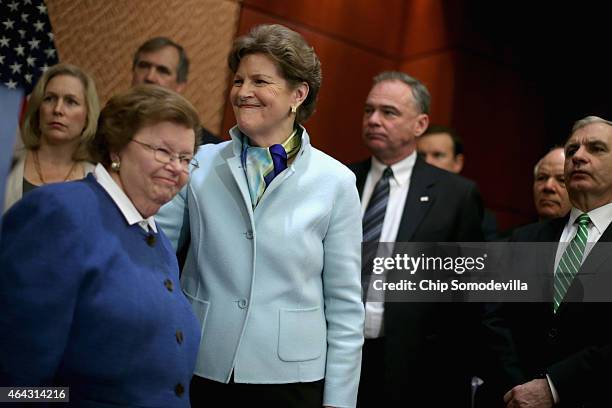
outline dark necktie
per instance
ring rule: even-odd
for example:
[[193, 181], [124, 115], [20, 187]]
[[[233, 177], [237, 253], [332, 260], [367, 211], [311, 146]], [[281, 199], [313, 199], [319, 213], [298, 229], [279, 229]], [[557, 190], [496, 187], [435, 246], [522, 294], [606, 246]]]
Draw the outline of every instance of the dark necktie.
[[385, 214], [389, 197], [389, 192], [390, 188], [388, 179], [394, 175], [390, 167], [387, 167], [378, 181], [375, 186], [369, 202], [363, 217], [363, 242], [375, 242], [379, 241]]
[[285, 150], [281, 144], [273, 144], [269, 149], [273, 164], [273, 170], [268, 173], [264, 178], [267, 187], [275, 177], [287, 168], [287, 160], [288, 162], [287, 154]]
[[373, 260], [378, 250], [378, 245], [372, 242], [379, 242], [389, 197], [389, 193], [390, 187], [389, 182], [389, 178], [393, 176], [391, 168], [387, 167], [378, 181], [375, 186], [363, 217], [363, 242], [367, 244], [363, 247], [362, 260], [362, 293], [364, 302], [366, 301], [367, 293], [369, 286]]

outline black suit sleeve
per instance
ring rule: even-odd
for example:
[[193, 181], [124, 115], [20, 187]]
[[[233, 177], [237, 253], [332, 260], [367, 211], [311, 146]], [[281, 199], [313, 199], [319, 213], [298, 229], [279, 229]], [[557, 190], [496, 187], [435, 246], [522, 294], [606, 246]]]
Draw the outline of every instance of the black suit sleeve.
[[479, 242], [484, 240], [482, 228], [483, 205], [481, 196], [475, 184], [471, 183], [466, 191], [460, 205], [460, 211], [457, 213], [456, 234], [453, 241], [460, 242]]

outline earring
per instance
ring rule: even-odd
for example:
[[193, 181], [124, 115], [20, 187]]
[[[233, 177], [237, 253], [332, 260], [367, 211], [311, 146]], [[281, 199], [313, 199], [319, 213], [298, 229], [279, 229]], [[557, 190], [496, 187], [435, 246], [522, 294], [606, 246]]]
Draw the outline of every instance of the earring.
[[293, 105], [291, 105], [291, 109], [290, 110], [292, 114], [296, 114], [297, 110], [297, 106]]
[[111, 164], [111, 170], [116, 171], [114, 172], [119, 172], [120, 168], [120, 162], [118, 161], [112, 161]]

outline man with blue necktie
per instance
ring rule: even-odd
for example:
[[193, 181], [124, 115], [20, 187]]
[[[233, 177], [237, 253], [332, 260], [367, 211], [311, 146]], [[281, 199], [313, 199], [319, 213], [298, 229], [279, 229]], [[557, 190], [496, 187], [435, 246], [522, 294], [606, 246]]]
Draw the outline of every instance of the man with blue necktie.
[[611, 355], [612, 328], [608, 323], [611, 313], [612, 291], [610, 287], [612, 254], [607, 243], [612, 239], [612, 122], [591, 115], [576, 122], [565, 146], [565, 182], [572, 206], [570, 213], [564, 217], [526, 226], [515, 231], [512, 240], [522, 242], [559, 242], [556, 251], [550, 251], [550, 262], [553, 294], [549, 302], [526, 304], [502, 304], [495, 307], [484, 322], [492, 335], [493, 345], [501, 365], [497, 378], [499, 390], [495, 406], [518, 407], [599, 407], [610, 406], [609, 386], [612, 382]]

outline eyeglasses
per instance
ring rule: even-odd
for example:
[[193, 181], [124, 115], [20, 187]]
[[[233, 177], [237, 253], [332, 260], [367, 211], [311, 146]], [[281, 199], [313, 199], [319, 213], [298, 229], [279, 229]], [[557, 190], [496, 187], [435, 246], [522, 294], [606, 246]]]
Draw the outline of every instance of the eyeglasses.
[[161, 163], [166, 164], [171, 163], [175, 158], [178, 162], [183, 172], [189, 173], [193, 170], [197, 169], [199, 165], [198, 161], [190, 155], [178, 154], [174, 154], [164, 148], [153, 145], [147, 144], [134, 139], [130, 140], [153, 151], [155, 160]]

